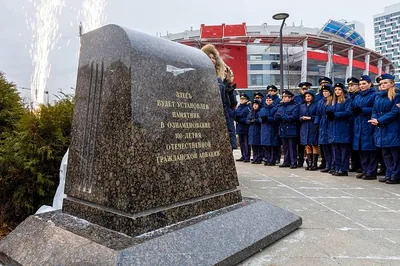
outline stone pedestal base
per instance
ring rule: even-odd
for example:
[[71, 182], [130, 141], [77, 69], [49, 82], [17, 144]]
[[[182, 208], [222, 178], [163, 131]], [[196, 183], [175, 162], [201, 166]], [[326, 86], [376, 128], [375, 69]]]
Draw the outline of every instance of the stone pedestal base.
[[134, 237], [117, 232], [61, 212], [53, 212], [29, 217], [21, 224], [5, 239], [0, 244], [0, 265], [12, 262], [16, 265], [67, 265], [180, 265], [233, 265], [243, 260], [298, 228], [302, 222], [301, 218], [287, 211], [266, 202], [250, 199], [244, 199], [241, 203], [167, 227]]

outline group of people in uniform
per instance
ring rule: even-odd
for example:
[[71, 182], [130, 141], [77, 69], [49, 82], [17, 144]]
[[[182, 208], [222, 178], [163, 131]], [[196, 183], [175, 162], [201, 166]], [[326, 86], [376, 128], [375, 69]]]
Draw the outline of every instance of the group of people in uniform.
[[[337, 176], [348, 176], [348, 171], [358, 171], [357, 178], [365, 180], [376, 180], [390, 184], [400, 184], [400, 91], [396, 88], [393, 75], [385, 73], [377, 78], [378, 87], [374, 88], [373, 82], [367, 74], [358, 78], [352, 77], [347, 79], [348, 87], [341, 83], [333, 83], [329, 77], [320, 77], [318, 93], [311, 89], [312, 83], [304, 82], [299, 84], [300, 93], [295, 96], [290, 90], [283, 90], [282, 99], [278, 96], [278, 88], [272, 84], [267, 87], [268, 95], [258, 92], [254, 93], [252, 102], [246, 93], [240, 93], [240, 102], [237, 106], [234, 99], [233, 74], [220, 58], [217, 50], [211, 45], [206, 45], [202, 50], [209, 56], [216, 69], [228, 131], [233, 149], [237, 148], [235, 132], [239, 137], [241, 156], [237, 161], [273, 166], [280, 162], [282, 147], [284, 156], [283, 163], [278, 166], [293, 169], [306, 165], [305, 170], [319, 171]], [[321, 165], [317, 164], [321, 155]], [[379, 163], [382, 176], [378, 171]], [[254, 157], [250, 161], [251, 151]], [[232, 121], [236, 122], [236, 128]]]

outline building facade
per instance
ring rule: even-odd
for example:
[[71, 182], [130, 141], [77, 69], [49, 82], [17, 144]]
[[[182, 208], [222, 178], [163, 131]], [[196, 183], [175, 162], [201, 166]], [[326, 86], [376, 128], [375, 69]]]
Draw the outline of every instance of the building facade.
[[375, 46], [375, 50], [392, 61], [395, 67], [395, 72], [396, 80], [400, 80], [400, 3], [398, 4], [392, 5], [384, 8], [384, 12], [374, 16], [374, 26]]
[[[355, 30], [359, 24], [330, 20], [321, 28], [310, 28], [302, 26], [285, 25], [283, 29], [283, 66], [280, 63], [279, 35], [280, 25], [270, 25], [264, 24], [256, 26], [250, 26], [245, 23], [232, 25], [201, 25], [200, 29], [187, 31], [175, 34], [168, 34], [164, 38], [194, 47], [200, 48], [206, 44], [210, 43], [216, 46], [225, 62], [232, 68], [235, 74], [235, 81], [240, 89], [255, 91], [263, 91], [270, 83], [282, 88], [294, 89], [301, 81], [308, 81], [315, 85], [321, 76], [328, 76], [335, 82], [345, 82], [348, 77], [354, 76], [358, 77], [364, 74], [368, 74], [373, 78], [385, 72], [393, 71], [394, 67], [391, 61], [372, 50], [365, 48], [364, 37]], [[280, 70], [281, 66], [284, 73], [284, 85], [280, 85]]]

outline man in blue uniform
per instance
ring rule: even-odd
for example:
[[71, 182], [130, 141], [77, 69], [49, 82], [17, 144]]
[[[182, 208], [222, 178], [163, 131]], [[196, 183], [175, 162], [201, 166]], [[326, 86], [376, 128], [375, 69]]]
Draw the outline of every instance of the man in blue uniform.
[[[354, 77], [351, 77], [347, 79], [349, 96], [351, 98], [352, 102], [355, 98], [360, 92], [359, 83], [359, 79], [358, 79]], [[350, 165], [349, 172], [362, 172], [360, 158], [360, 156], [358, 152], [352, 149], [351, 153], [350, 162], [351, 160]]]
[[[267, 87], [268, 95], [271, 95], [273, 102], [276, 107], [280, 104], [281, 100], [281, 99], [278, 95], [278, 88], [274, 85], [268, 85]], [[282, 139], [278, 138], [279, 144], [280, 142], [279, 146], [274, 147], [274, 151], [275, 163], [278, 164], [280, 163], [281, 156], [282, 152], [281, 145], [281, 140]]]
[[255, 92], [253, 96], [253, 100], [258, 100], [260, 103], [260, 108], [264, 106], [265, 105], [265, 101], [263, 101], [264, 95], [260, 92], [256, 91], [258, 92]]
[[299, 120], [299, 105], [293, 101], [293, 97], [294, 97], [293, 93], [288, 90], [284, 90], [281, 104], [278, 107], [278, 109], [274, 116], [275, 120], [279, 122], [279, 136], [281, 137], [284, 150], [284, 163], [278, 167], [289, 167], [292, 169], [297, 168], [297, 151], [296, 146], [299, 135], [299, 129], [297, 125]]
[[268, 94], [271, 95], [273, 101], [276, 106], [280, 103], [281, 100], [278, 95], [278, 88], [276, 86], [272, 85], [268, 85], [267, 88]]
[[248, 134], [249, 126], [246, 122], [247, 117], [250, 112], [251, 109], [248, 103], [249, 99], [248, 95], [244, 93], [240, 93], [240, 104], [234, 112], [234, 118], [236, 122], [236, 133], [239, 137], [239, 141], [241, 153], [241, 158], [237, 159], [236, 161], [250, 162], [250, 146], [248, 142]]

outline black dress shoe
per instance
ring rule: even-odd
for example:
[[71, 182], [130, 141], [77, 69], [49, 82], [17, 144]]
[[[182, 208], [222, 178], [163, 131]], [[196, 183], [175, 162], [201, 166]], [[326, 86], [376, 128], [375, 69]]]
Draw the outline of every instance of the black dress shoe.
[[325, 169], [326, 167], [326, 163], [321, 163], [318, 167], [318, 169]]
[[379, 178], [378, 176], [378, 181], [381, 182], [386, 182], [387, 178], [388, 179], [390, 178], [385, 176], [380, 176]]
[[400, 179], [387, 179], [386, 182], [386, 184], [400, 184]]
[[377, 177], [372, 175], [367, 174], [363, 176], [362, 179], [365, 180], [373, 180], [377, 179]]
[[288, 164], [283, 164], [278, 167], [282, 168], [286, 168], [291, 166]]
[[244, 158], [240, 158], [235, 161], [239, 162], [244, 161]]
[[268, 166], [275, 166], [275, 163], [274, 162], [270, 162], [269, 164], [268, 162]]
[[365, 173], [359, 173], [361, 174], [357, 174], [356, 177], [358, 179], [362, 179], [364, 177]]
[[303, 168], [304, 162], [304, 161], [301, 162], [300, 160], [297, 164], [297, 167], [301, 168], [302, 166]]
[[327, 168], [320, 170], [320, 172], [327, 173], [330, 171], [330, 168]]
[[265, 166], [268, 166], [269, 164], [266, 160], [264, 163]]
[[332, 170], [330, 170], [327, 172], [333, 175], [337, 174], [336, 173], [336, 170], [330, 169]]
[[291, 164], [290, 169], [296, 169], [297, 167], [297, 165], [292, 165]]
[[261, 164], [263, 162], [259, 161], [253, 161], [252, 164]]
[[348, 172], [343, 171], [339, 171], [335, 173], [335, 176], [348, 176]]

